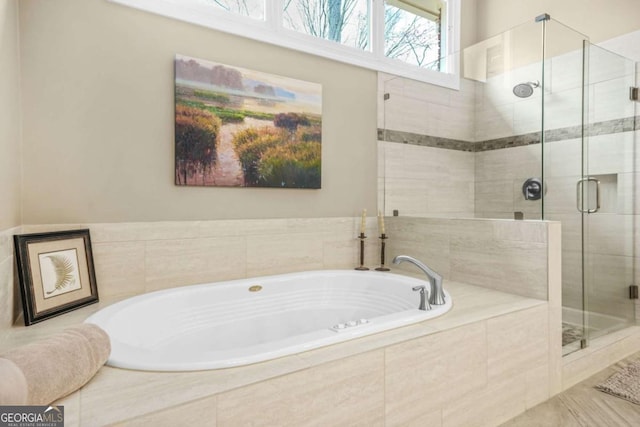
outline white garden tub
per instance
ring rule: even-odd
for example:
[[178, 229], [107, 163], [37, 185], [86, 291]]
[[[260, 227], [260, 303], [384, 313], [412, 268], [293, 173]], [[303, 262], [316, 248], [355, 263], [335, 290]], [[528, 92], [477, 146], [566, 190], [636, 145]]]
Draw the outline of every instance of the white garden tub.
[[437, 317], [452, 309], [451, 296], [445, 292], [446, 304], [427, 311], [419, 310], [420, 294], [411, 287], [423, 285], [430, 289], [427, 281], [389, 273], [343, 270], [322, 270], [181, 287], [136, 296], [100, 310], [86, 320], [103, 328], [110, 335], [112, 350], [107, 365], [124, 368], [159, 371], [186, 371], [225, 368], [249, 364], [301, 352]]

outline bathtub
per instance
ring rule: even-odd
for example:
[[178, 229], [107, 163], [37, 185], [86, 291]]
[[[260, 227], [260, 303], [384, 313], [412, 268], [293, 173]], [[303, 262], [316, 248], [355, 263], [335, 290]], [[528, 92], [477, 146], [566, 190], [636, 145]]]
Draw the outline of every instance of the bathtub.
[[260, 362], [333, 344], [437, 317], [452, 309], [452, 299], [445, 290], [446, 304], [427, 311], [419, 310], [420, 295], [411, 288], [424, 284], [429, 290], [428, 281], [389, 273], [342, 270], [322, 270], [180, 287], [136, 296], [101, 309], [86, 320], [103, 328], [110, 335], [112, 350], [107, 365], [122, 368], [159, 371], [187, 371], [226, 368]]

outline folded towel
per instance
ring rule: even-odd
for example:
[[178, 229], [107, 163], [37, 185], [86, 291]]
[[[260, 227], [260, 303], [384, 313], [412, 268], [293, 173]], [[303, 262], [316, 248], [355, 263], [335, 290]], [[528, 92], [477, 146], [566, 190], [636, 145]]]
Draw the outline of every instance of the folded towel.
[[32, 405], [47, 405], [77, 390], [90, 380], [107, 360], [111, 350], [109, 336], [97, 325], [85, 323], [65, 330], [44, 340], [13, 349], [1, 356], [14, 364], [22, 373], [26, 381], [28, 391], [26, 403]]
[[12, 361], [6, 359], [0, 358], [0, 406], [7, 405], [26, 405], [27, 403], [28, 388], [26, 379], [20, 368], [15, 365]]

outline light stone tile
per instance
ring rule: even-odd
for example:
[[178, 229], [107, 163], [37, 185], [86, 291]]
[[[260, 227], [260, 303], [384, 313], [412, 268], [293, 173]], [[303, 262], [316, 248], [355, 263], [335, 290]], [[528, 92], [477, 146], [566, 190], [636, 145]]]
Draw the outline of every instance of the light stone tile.
[[[474, 218], [479, 219], [514, 219], [515, 211], [503, 211], [502, 212], [496, 211], [482, 211], [480, 212], [476, 211], [474, 217]], [[525, 218], [528, 219], [530, 218]]]
[[555, 129], [573, 126], [577, 126], [582, 124], [582, 90], [579, 86], [578, 88], [556, 91], [546, 94], [544, 106], [544, 121], [546, 129]]
[[510, 377], [529, 370], [543, 367], [548, 376], [549, 331], [548, 324], [548, 304], [486, 320], [487, 321], [488, 373], [489, 382], [497, 381], [501, 378]]
[[0, 262], [4, 260], [9, 257], [14, 255], [13, 234], [22, 234], [22, 227], [15, 227], [0, 232]]
[[476, 87], [477, 81], [462, 78], [460, 81], [460, 90], [457, 91], [453, 90], [449, 90], [449, 106], [463, 110], [474, 112], [475, 108]]
[[500, 105], [492, 106], [488, 106], [486, 102], [483, 108], [475, 111], [476, 122], [475, 139], [477, 141], [506, 137], [513, 135], [513, 104]]
[[548, 282], [549, 318], [548, 322], [549, 328], [549, 392], [551, 396], [561, 392], [562, 388], [562, 288], [563, 284], [562, 279], [562, 247], [561, 236], [563, 224], [555, 221], [548, 223], [548, 255], [547, 259], [548, 269]]
[[616, 213], [622, 214], [635, 215], [640, 214], [640, 199], [637, 195], [640, 190], [640, 173], [622, 173], [617, 176], [618, 179], [617, 184], [618, 185], [617, 192], [617, 208]]
[[469, 394], [453, 401], [445, 406], [443, 410], [443, 427], [465, 427], [469, 426], [480, 427], [486, 426], [490, 427], [498, 425], [524, 412], [526, 408], [526, 384], [524, 373], [502, 379], [499, 383], [492, 384], [476, 393]]
[[146, 242], [145, 256], [146, 286], [147, 291], [162, 289], [170, 287], [232, 279], [246, 277], [246, 259], [247, 251], [245, 239], [240, 237], [223, 237], [181, 240], [162, 240]]
[[561, 222], [562, 225], [561, 230], [561, 242], [563, 251], [582, 251], [582, 216], [576, 209], [574, 212], [562, 214], [557, 213], [545, 215], [546, 219], [549, 220]]
[[401, 216], [425, 215], [428, 211], [428, 202], [426, 194], [427, 188], [429, 184], [423, 180], [390, 178], [387, 178], [385, 184], [385, 208], [388, 212], [394, 210], [398, 210]]
[[450, 105], [450, 100], [452, 93], [457, 91], [443, 87], [411, 79], [404, 79], [403, 92], [404, 96], [419, 99], [427, 99], [429, 102], [440, 105]]
[[90, 226], [92, 241], [96, 243], [105, 242], [116, 242], [139, 241], [161, 240], [186, 239], [199, 237], [198, 221], [163, 221], [161, 222], [116, 223], [109, 223], [91, 224]]
[[[322, 269], [349, 269], [359, 265], [359, 240], [354, 237], [350, 239], [339, 239], [325, 240], [323, 243]], [[367, 253], [365, 249], [365, 257]]]
[[218, 398], [218, 426], [259, 425], [315, 425], [319, 426], [340, 425], [384, 426], [383, 404], [384, 400], [384, 351], [376, 351], [319, 366], [300, 372], [221, 394]]
[[545, 179], [570, 176], [571, 177], [579, 176], [582, 172], [582, 139], [571, 139], [545, 143], [544, 166]]
[[16, 304], [16, 300], [20, 299], [20, 294], [14, 286], [14, 257], [9, 257], [0, 262], [0, 329], [8, 329], [12, 326], [17, 315], [15, 311]]
[[583, 76], [583, 62], [582, 49], [545, 59], [546, 76], [545, 81], [545, 85], [549, 90], [556, 91], [563, 91], [569, 89], [577, 88], [582, 86]]
[[399, 423], [396, 419], [388, 420], [387, 418], [385, 425], [387, 427], [426, 427], [424, 426], [433, 427], [442, 427], [442, 408], [436, 408], [424, 413], [417, 414], [414, 418], [400, 421]]
[[302, 234], [312, 232], [332, 232], [345, 227], [349, 227], [353, 223], [354, 217], [339, 217], [337, 218], [296, 218], [248, 220], [206, 221], [199, 223], [199, 236], [205, 237], [232, 236], [245, 236], [280, 235], [284, 233], [291, 234]]
[[583, 298], [582, 294], [583, 290], [582, 285], [582, 253], [577, 251], [567, 250], [563, 250], [562, 257], [562, 302], [563, 306], [582, 310]]
[[404, 96], [400, 99], [395, 99], [393, 105], [387, 103], [387, 109], [392, 107], [401, 113], [401, 124], [402, 128], [396, 130], [421, 134], [430, 134], [428, 119], [429, 104], [426, 100], [416, 99]]
[[388, 425], [403, 425], [433, 414], [442, 407], [460, 399], [464, 395], [475, 394], [487, 385], [487, 366], [486, 325], [483, 321], [465, 326], [392, 346], [387, 348], [385, 362], [386, 372], [385, 376], [386, 392], [385, 403], [386, 421]]
[[308, 364], [295, 356], [289, 356], [266, 362], [230, 369], [189, 372], [149, 372], [102, 367], [93, 379], [80, 390], [81, 398], [81, 414], [82, 426], [100, 426], [120, 422], [166, 409], [168, 405], [176, 406], [214, 395], [234, 388], [256, 383], [268, 384], [266, 380], [308, 368]]
[[634, 63], [627, 58], [616, 54], [593, 44], [589, 46], [589, 82], [593, 84], [600, 82], [625, 76], [633, 72]]
[[587, 254], [585, 260], [585, 276], [588, 305], [589, 311], [629, 320], [634, 319], [633, 303], [628, 297], [628, 287], [633, 281], [633, 257], [603, 255], [603, 254]]
[[593, 84], [593, 97], [589, 99], [589, 103], [593, 105], [594, 111], [593, 121], [596, 122], [622, 118], [623, 117], [629, 117], [634, 115], [634, 103], [628, 102], [629, 98], [629, 88], [635, 85], [633, 74], [627, 74], [620, 77], [606, 80]]
[[[425, 263], [445, 278], [450, 276], [449, 259], [449, 220], [442, 219], [393, 217], [387, 219], [387, 229], [389, 237], [387, 244], [387, 251], [388, 259], [392, 260], [396, 255], [408, 255], [418, 259]], [[418, 271], [415, 267], [405, 263], [393, 268], [404, 271]]]
[[64, 406], [64, 427], [78, 427], [82, 426], [80, 415], [80, 392], [75, 392], [52, 403], [52, 406]]
[[171, 426], [192, 426], [215, 427], [217, 424], [216, 414], [217, 396], [210, 397], [187, 403], [166, 409], [156, 411], [148, 415], [144, 415], [139, 417], [114, 424], [113, 426], [124, 427]]
[[[625, 173], [634, 172], [635, 143], [634, 132], [624, 132], [605, 135], [589, 136], [586, 146], [589, 164], [588, 169], [589, 174], [594, 175]], [[567, 164], [575, 164], [575, 167], [580, 167], [580, 156], [572, 158], [575, 160], [566, 159]]]
[[[255, 219], [233, 220], [197, 221], [176, 221], [133, 223], [90, 224], [91, 232], [93, 242], [112, 242], [189, 239], [209, 237], [262, 235], [282, 234], [285, 229], [287, 233], [306, 233], [312, 230], [330, 231], [333, 227], [351, 221], [351, 218], [285, 218], [281, 219]], [[59, 228], [64, 229], [70, 227], [66, 225]]]
[[475, 210], [476, 214], [483, 212], [490, 212], [494, 211], [507, 212], [513, 217], [514, 207], [514, 203], [512, 191], [512, 180], [495, 180], [493, 181], [476, 181], [474, 193], [475, 203]]
[[539, 144], [486, 151], [476, 153], [475, 170], [475, 180], [480, 181], [513, 180], [517, 179], [523, 182], [527, 178], [540, 176], [541, 172], [541, 152]]
[[513, 130], [516, 135], [542, 131], [542, 100], [539, 96], [535, 97], [514, 101], [514, 118]]
[[144, 293], [145, 287], [145, 242], [115, 242], [113, 243], [94, 243], [92, 247], [96, 277], [100, 297], [122, 295], [132, 295]]
[[323, 233], [300, 233], [298, 234], [287, 234], [264, 236], [248, 236], [246, 244], [246, 271], [247, 277], [253, 277], [288, 272], [323, 269]]
[[[495, 316], [499, 316], [513, 312], [517, 310], [524, 310], [544, 304], [544, 302], [536, 299], [525, 298], [504, 292], [500, 292], [485, 288], [480, 288], [485, 292], [476, 292], [471, 295], [459, 295], [450, 288], [452, 282], [444, 280], [444, 289], [451, 293], [455, 309], [444, 315], [435, 319], [429, 320], [429, 326], [436, 329], [445, 330], [481, 321]], [[453, 281], [456, 285], [453, 289], [457, 288], [458, 283]]]
[[585, 220], [587, 235], [585, 241], [588, 253], [595, 254], [627, 256], [633, 256], [634, 252], [634, 221], [635, 219], [633, 215], [623, 215], [607, 213], [601, 213], [588, 216]]
[[500, 240], [494, 237], [494, 221], [475, 221], [453, 220], [451, 230], [450, 252], [451, 272], [451, 279], [483, 286], [532, 298], [547, 300], [547, 277], [546, 262], [540, 262], [546, 259], [546, 244], [527, 241]]
[[531, 367], [525, 371], [525, 382], [526, 386], [525, 393], [525, 404], [527, 409], [531, 408], [549, 399], [551, 395], [551, 372], [549, 362], [548, 360], [535, 367]]
[[384, 167], [384, 178], [404, 178], [406, 173], [404, 170], [404, 153], [406, 144], [402, 144], [390, 142], [383, 142], [384, 158], [378, 160], [380, 164]]
[[547, 243], [547, 224], [542, 222], [534, 221], [494, 221], [494, 236], [497, 240], [516, 241], [526, 242]]
[[564, 177], [550, 178], [546, 179], [547, 187], [546, 193], [544, 201], [545, 207], [545, 216], [548, 214], [570, 214], [576, 212], [577, 208], [576, 191], [576, 185], [581, 176], [566, 176]]
[[426, 188], [427, 211], [430, 213], [445, 213], [466, 212], [466, 217], [472, 217], [474, 213], [474, 184], [472, 180], [465, 181], [447, 180], [439, 183], [439, 185], [431, 185]]

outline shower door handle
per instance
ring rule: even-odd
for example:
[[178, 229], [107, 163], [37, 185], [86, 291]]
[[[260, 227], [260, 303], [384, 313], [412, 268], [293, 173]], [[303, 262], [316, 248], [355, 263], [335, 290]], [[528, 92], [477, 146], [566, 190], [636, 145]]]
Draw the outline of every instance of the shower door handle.
[[[587, 178], [583, 178], [579, 180], [576, 185], [576, 193], [577, 210], [582, 213], [594, 213], [598, 211], [601, 206], [600, 185], [600, 181], [595, 178], [589, 177]], [[582, 192], [584, 181], [589, 182], [596, 182], [596, 209], [583, 209], [581, 201], [582, 201]]]

